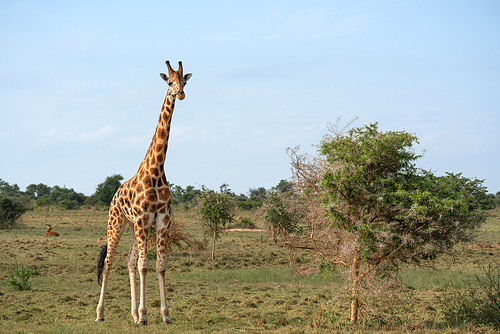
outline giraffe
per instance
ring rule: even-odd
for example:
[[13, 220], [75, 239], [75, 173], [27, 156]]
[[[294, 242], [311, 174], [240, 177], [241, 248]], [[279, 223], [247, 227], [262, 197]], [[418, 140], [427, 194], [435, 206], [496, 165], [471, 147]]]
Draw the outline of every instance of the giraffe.
[[[127, 260], [131, 291], [131, 313], [135, 322], [141, 325], [147, 325], [147, 311], [145, 301], [146, 276], [148, 269], [147, 246], [147, 239], [148, 231], [154, 221], [156, 228], [156, 243], [157, 249], [156, 270], [159, 283], [161, 310], [164, 325], [171, 325], [171, 320], [166, 302], [165, 287], [165, 246], [167, 231], [170, 227], [171, 217], [170, 205], [171, 201], [171, 194], [167, 181], [164, 169], [172, 116], [176, 98], [183, 100], [185, 96], [183, 89], [186, 83], [191, 77], [191, 73], [183, 75], [182, 61], [178, 62], [178, 71], [173, 70], [167, 59], [168, 76], [164, 73], [160, 73], [161, 78], [168, 83], [168, 87], [161, 111], [157, 127], [148, 150], [136, 173], [132, 178], [121, 185], [113, 197], [110, 207], [107, 231], [107, 244], [101, 249], [98, 264], [98, 281], [101, 286], [100, 298], [96, 310], [97, 316], [96, 323], [104, 322], [104, 299], [109, 273], [118, 244], [126, 226], [130, 225], [131, 237], [131, 245]], [[140, 294], [139, 307], [137, 307], [136, 284], [136, 272], [138, 268], [140, 279]]]

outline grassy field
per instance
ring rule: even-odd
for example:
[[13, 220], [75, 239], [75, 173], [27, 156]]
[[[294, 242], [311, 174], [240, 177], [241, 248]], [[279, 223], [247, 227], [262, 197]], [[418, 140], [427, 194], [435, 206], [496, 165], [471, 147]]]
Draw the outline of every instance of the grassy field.
[[[303, 276], [296, 272], [300, 266], [314, 267], [318, 265], [307, 253], [294, 255], [290, 267], [290, 255], [286, 249], [274, 244], [266, 232], [227, 232], [217, 244], [215, 265], [210, 262], [210, 246], [200, 249], [176, 249], [167, 255], [167, 297], [173, 324], [165, 328], [161, 325], [160, 306], [154, 260], [150, 261], [147, 285], [148, 327], [140, 327], [134, 324], [130, 311], [130, 293], [126, 257], [130, 243], [130, 235], [127, 231], [121, 241], [111, 274], [105, 304], [105, 323], [94, 324], [96, 306], [100, 292], [95, 273], [100, 238], [106, 236], [107, 212], [93, 208], [74, 211], [63, 211], [53, 208], [39, 208], [24, 214], [17, 229], [0, 231], [1, 252], [0, 263], [0, 333], [258, 333], [263, 332], [286, 333], [350, 333], [355, 332], [370, 333], [401, 332], [424, 333], [494, 333], [490, 327], [451, 324], [446, 321], [443, 312], [442, 297], [451, 287], [458, 288], [467, 279], [481, 272], [481, 267], [493, 263], [499, 265], [500, 248], [495, 247], [500, 241], [500, 211], [492, 211], [476, 242], [493, 247], [470, 250], [466, 244], [459, 256], [441, 261], [437, 270], [427, 270], [410, 267], [404, 268], [402, 287], [382, 286], [382, 293], [368, 299], [362, 307], [360, 323], [354, 326], [349, 324], [348, 301], [341, 293], [344, 286], [342, 278], [336, 274]], [[14, 269], [29, 266], [35, 274], [29, 280], [32, 290], [18, 291], [8, 283]], [[190, 212], [174, 210], [176, 219], [182, 219], [188, 231], [201, 242], [203, 236]], [[60, 237], [45, 237], [46, 224], [50, 224]], [[243, 211], [240, 215], [253, 218], [251, 213]]]

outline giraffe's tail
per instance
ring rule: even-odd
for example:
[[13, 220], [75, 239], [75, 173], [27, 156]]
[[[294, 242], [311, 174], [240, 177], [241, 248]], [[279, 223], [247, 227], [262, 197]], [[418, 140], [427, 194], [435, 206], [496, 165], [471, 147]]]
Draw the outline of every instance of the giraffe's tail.
[[108, 246], [106, 245], [105, 245], [101, 248], [100, 253], [98, 258], [97, 269], [97, 277], [98, 283], [101, 287], [102, 283], [102, 276], [104, 267], [105, 259], [106, 259]]

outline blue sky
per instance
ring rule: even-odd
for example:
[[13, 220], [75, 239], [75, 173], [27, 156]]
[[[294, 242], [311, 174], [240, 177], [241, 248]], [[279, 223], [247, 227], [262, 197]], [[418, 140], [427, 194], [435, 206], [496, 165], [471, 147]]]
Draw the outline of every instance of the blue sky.
[[204, 185], [215, 190], [225, 181], [235, 193], [247, 193], [249, 188], [270, 187], [291, 176], [287, 147], [301, 146], [303, 152], [314, 153], [314, 147], [326, 132], [326, 124], [339, 118], [346, 123], [354, 117], [359, 117], [354, 126], [377, 122], [382, 130], [406, 130], [420, 137], [416, 152], [426, 151], [419, 165], [438, 174], [462, 172], [464, 176], [484, 179], [490, 193], [500, 191], [500, 3], [496, 1], [200, 1], [4, 1], [0, 1], [0, 178], [23, 189], [31, 183], [64, 186], [91, 195], [106, 176], [119, 173], [127, 179], [133, 176], [144, 156], [154, 132], [167, 86], [157, 73], [166, 71], [164, 60], [183, 61], [185, 71], [194, 74], [185, 89], [186, 99], [176, 102], [166, 166], [168, 180], [183, 187]]

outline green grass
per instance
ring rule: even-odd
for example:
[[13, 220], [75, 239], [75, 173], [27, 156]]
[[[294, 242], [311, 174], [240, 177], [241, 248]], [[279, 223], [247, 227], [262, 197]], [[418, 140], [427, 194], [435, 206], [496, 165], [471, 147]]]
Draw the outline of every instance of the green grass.
[[[500, 248], [469, 250], [467, 244], [459, 256], [438, 262], [435, 270], [426, 270], [407, 267], [403, 269], [403, 289], [388, 289], [364, 302], [359, 325], [351, 326], [349, 322], [349, 300], [343, 297], [344, 279], [335, 272], [323, 278], [319, 275], [301, 276], [294, 271], [300, 266], [317, 266], [308, 253], [295, 254], [293, 269], [290, 268], [289, 254], [287, 250], [274, 244], [265, 232], [231, 232], [223, 235], [217, 246], [215, 263], [210, 262], [210, 247], [201, 250], [189, 249], [175, 250], [167, 255], [167, 299], [174, 325], [163, 329], [160, 308], [154, 259], [150, 259], [150, 269], [147, 278], [147, 300], [149, 327], [140, 327], [134, 324], [130, 312], [130, 294], [126, 256], [131, 242], [128, 230], [121, 240], [110, 277], [105, 306], [105, 323], [94, 324], [96, 306], [100, 290], [96, 280], [95, 268], [100, 243], [97, 238], [106, 236], [107, 212], [88, 209], [73, 211], [46, 208], [27, 212], [16, 229], [0, 231], [1, 252], [0, 263], [0, 333], [156, 333], [160, 331], [167, 333], [315, 333], [336, 332], [340, 333], [363, 332], [384, 333], [388, 331], [420, 333], [460, 333], [466, 328], [446, 323], [439, 300], [452, 283], [460, 284], [481, 272], [481, 267], [490, 263], [499, 264]], [[16, 264], [36, 268], [37, 274], [29, 278], [32, 290], [18, 291], [9, 284], [10, 275]], [[477, 242], [494, 244], [500, 241], [500, 214], [498, 210], [490, 215], [484, 228], [488, 233], [481, 234]], [[183, 220], [188, 231], [200, 241], [204, 238], [191, 212], [178, 209], [173, 212]], [[58, 238], [45, 237], [46, 223], [62, 236]], [[250, 217], [259, 227], [261, 223], [249, 212], [242, 212], [238, 215]], [[470, 327], [469, 331], [494, 332], [487, 327], [482, 328]]]

